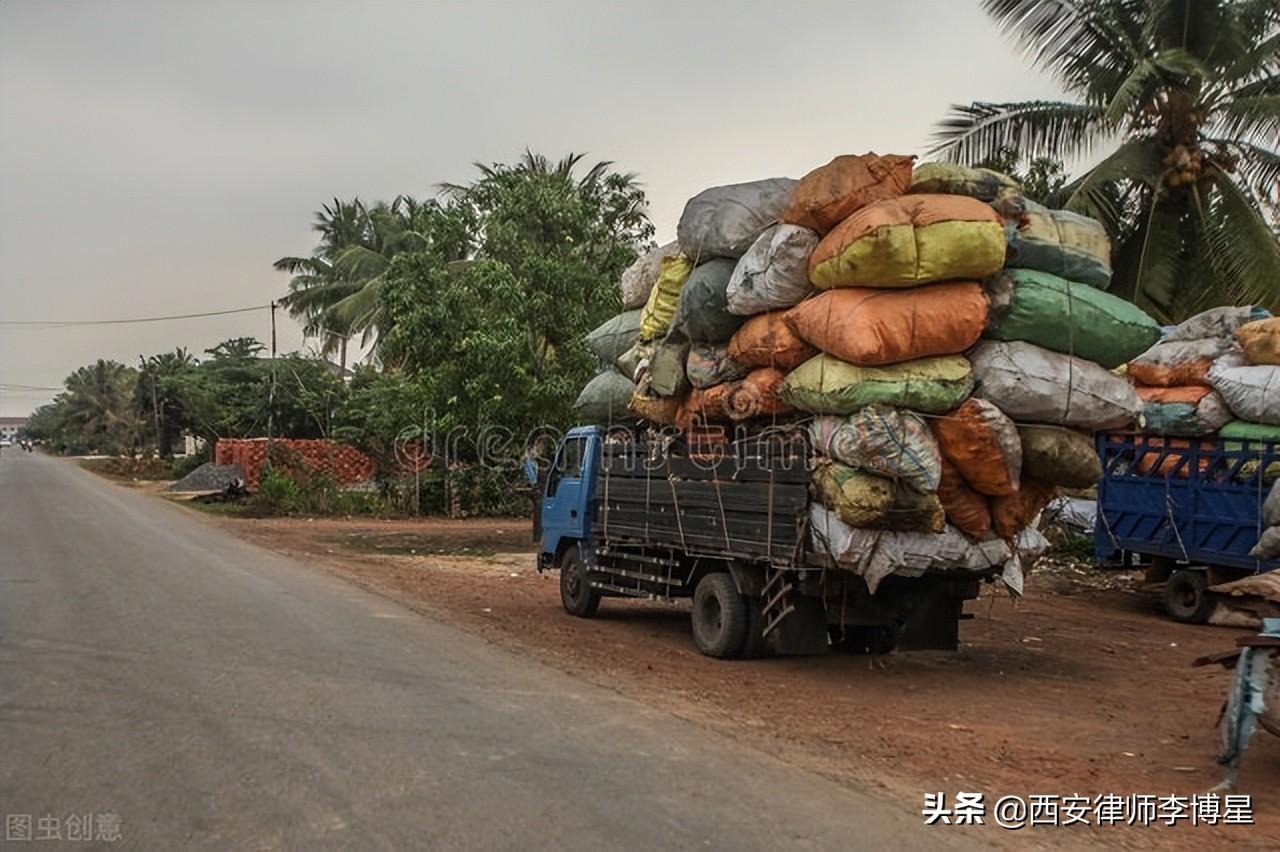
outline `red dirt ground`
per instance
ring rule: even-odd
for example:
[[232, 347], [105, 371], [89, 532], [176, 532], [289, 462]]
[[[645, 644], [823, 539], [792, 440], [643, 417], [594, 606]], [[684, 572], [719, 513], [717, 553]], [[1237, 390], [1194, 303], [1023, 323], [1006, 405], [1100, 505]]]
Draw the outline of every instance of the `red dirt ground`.
[[[1230, 675], [1219, 667], [1191, 668], [1197, 656], [1229, 649], [1242, 630], [1175, 624], [1162, 615], [1153, 597], [1111, 577], [1083, 583], [1071, 573], [1029, 577], [1026, 597], [1017, 603], [992, 589], [967, 606], [975, 619], [964, 623], [959, 652], [909, 652], [874, 658], [841, 655], [728, 662], [702, 657], [693, 646], [683, 610], [660, 603], [605, 601], [596, 620], [576, 620], [561, 611], [555, 575], [539, 576], [533, 568], [528, 520], [398, 521], [210, 518], [235, 533], [590, 681], [740, 738], [755, 747], [843, 782], [876, 789], [919, 809], [925, 791], [983, 791], [989, 804], [1000, 794], [1189, 794], [1206, 792], [1220, 780], [1216, 720]], [[1231, 828], [1101, 828], [1003, 833], [987, 830], [991, 842], [1053, 847], [1103, 844], [1129, 847], [1280, 848], [1280, 740], [1259, 732], [1245, 757], [1239, 792], [1252, 794], [1257, 825]]]

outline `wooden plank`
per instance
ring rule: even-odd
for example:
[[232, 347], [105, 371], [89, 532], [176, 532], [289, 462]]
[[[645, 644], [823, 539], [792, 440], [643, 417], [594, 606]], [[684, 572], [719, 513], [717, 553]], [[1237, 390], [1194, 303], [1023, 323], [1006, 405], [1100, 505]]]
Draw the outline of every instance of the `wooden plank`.
[[705, 507], [730, 509], [737, 512], [767, 514], [772, 509], [773, 514], [800, 514], [806, 510], [808, 502], [808, 488], [800, 485], [770, 485], [763, 483], [729, 483], [656, 480], [611, 479], [597, 483], [597, 496], [611, 501], [636, 502], [644, 504], [677, 505], [684, 507]]
[[616, 504], [599, 509], [597, 524], [602, 533], [611, 539], [617, 527], [631, 527], [650, 530], [655, 537], [655, 542], [679, 541], [682, 530], [684, 535], [695, 534], [713, 537], [759, 541], [763, 543], [771, 537], [775, 544], [782, 542], [789, 546], [799, 540], [802, 525], [794, 519], [776, 519], [771, 526], [763, 516], [736, 516], [727, 512], [723, 519], [717, 513], [703, 512], [648, 511]]

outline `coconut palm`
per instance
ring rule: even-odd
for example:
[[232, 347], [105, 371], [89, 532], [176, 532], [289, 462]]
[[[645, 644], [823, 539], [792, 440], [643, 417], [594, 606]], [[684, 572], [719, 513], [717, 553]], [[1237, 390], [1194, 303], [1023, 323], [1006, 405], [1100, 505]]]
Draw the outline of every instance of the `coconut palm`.
[[378, 295], [391, 260], [398, 253], [419, 247], [424, 240], [414, 229], [415, 221], [426, 206], [407, 196], [398, 197], [390, 205], [379, 203], [369, 206], [357, 198], [349, 202], [336, 199], [317, 213], [313, 229], [320, 234], [320, 241], [311, 257], [284, 257], [274, 263], [275, 269], [291, 273], [290, 292], [280, 301], [303, 326], [305, 334], [319, 338], [323, 354], [340, 353], [341, 366], [346, 367], [348, 339], [358, 334], [362, 344], [377, 343], [385, 319]]
[[1273, 0], [983, 0], [986, 11], [1024, 47], [1037, 65], [1053, 72], [1073, 101], [981, 102], [956, 107], [940, 125], [935, 152], [970, 164], [989, 158], [1005, 146], [1017, 147], [1025, 157], [1094, 158], [1102, 148], [1106, 155], [1068, 186], [1067, 207], [1102, 220], [1114, 238], [1115, 289], [1165, 320], [1175, 320], [1217, 303], [1257, 303], [1280, 310], [1280, 246], [1260, 207], [1276, 197], [1280, 175], [1280, 4]]
[[63, 408], [62, 418], [68, 432], [84, 437], [92, 450], [117, 453], [131, 446], [136, 436], [138, 423], [132, 403], [132, 392], [135, 385], [135, 371], [123, 364], [114, 361], [99, 359], [96, 363], [78, 369], [65, 380], [65, 391], [54, 400]]

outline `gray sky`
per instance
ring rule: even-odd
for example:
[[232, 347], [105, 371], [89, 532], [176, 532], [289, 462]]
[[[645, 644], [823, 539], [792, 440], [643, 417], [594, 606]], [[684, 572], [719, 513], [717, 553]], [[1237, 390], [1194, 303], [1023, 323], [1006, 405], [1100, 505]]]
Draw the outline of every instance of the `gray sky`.
[[[0, 0], [0, 320], [66, 320], [168, 315], [265, 304], [288, 283], [270, 264], [280, 255], [309, 253], [311, 213], [331, 197], [429, 196], [438, 182], [468, 180], [472, 161], [510, 161], [527, 146], [552, 156], [578, 150], [640, 174], [660, 240], [670, 239], [685, 199], [709, 185], [783, 175], [795, 177], [841, 153], [922, 153], [935, 122], [951, 102], [1057, 97], [1053, 82], [1031, 71], [973, 2], [722, 3], [207, 3], [35, 2]], [[56, 387], [75, 367], [104, 356], [136, 364], [137, 356], [184, 346], [197, 353], [233, 335], [269, 336], [265, 312], [149, 325], [0, 331], [0, 383]], [[0, 391], [0, 415], [25, 414], [52, 395]], [[285, 318], [279, 335], [282, 351], [303, 345], [298, 328]]]

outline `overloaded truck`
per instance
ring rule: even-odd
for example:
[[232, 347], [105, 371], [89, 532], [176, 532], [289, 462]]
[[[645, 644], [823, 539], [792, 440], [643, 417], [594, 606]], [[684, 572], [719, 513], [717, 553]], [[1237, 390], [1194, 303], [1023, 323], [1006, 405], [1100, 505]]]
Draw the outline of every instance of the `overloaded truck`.
[[814, 654], [834, 645], [847, 650], [883, 653], [895, 647], [914, 649], [955, 649], [964, 601], [978, 596], [981, 581], [1000, 574], [1000, 566], [952, 571], [925, 570], [918, 576], [889, 575], [878, 582], [874, 595], [862, 575], [844, 569], [816, 543], [810, 525], [808, 446], [802, 432], [759, 435], [734, 440], [685, 434], [649, 434], [587, 426], [572, 429], [561, 442], [541, 486], [541, 504], [535, 516], [539, 570], [558, 570], [562, 605], [569, 614], [585, 618], [595, 615], [602, 598], [691, 599], [693, 641], [702, 653], [719, 658], [747, 658], [767, 653]]
[[1263, 507], [1274, 481], [1280, 477], [1280, 441], [1215, 437], [1178, 439], [1131, 432], [1099, 433], [1096, 445], [1104, 471], [1098, 486], [1098, 511], [1095, 526], [1095, 556], [1100, 563], [1145, 568], [1148, 583], [1165, 583], [1164, 604], [1170, 616], [1185, 623], [1206, 622], [1217, 602], [1211, 587], [1280, 567], [1280, 560], [1257, 558], [1251, 554], [1266, 528]]

